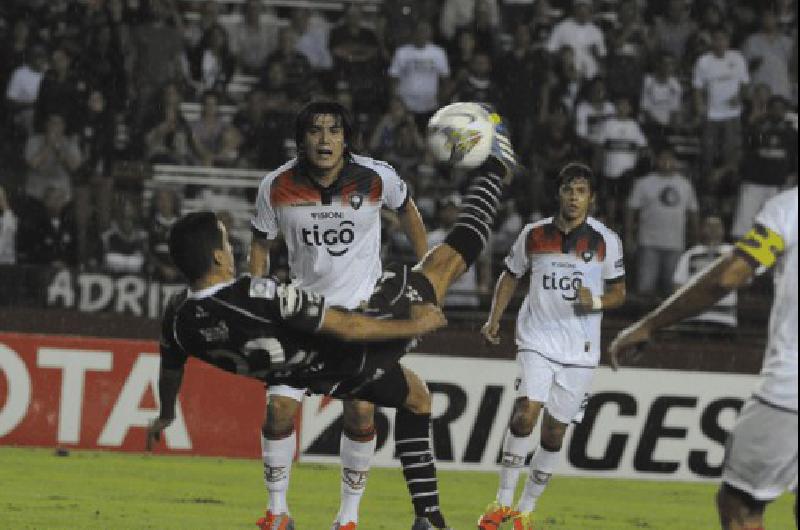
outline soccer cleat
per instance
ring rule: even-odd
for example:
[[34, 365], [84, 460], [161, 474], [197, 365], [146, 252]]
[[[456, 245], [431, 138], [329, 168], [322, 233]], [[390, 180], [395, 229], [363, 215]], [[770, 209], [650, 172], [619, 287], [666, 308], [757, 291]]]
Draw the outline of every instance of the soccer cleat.
[[494, 170], [502, 177], [504, 184], [509, 185], [520, 166], [509, 137], [509, 132], [501, 117], [489, 106], [486, 107], [490, 114], [490, 118], [495, 126], [494, 136], [489, 157], [487, 161], [490, 170]]
[[421, 517], [417, 517], [414, 521], [413, 525], [411, 530], [453, 530], [448, 528], [444, 528], [440, 529], [434, 526], [427, 518]]
[[332, 527], [331, 530], [357, 530], [357, 523], [351, 521], [345, 524], [342, 524], [338, 522], [335, 522]]
[[533, 512], [525, 512], [523, 513], [519, 513], [512, 518], [513, 530], [534, 530], [533, 521]]
[[478, 521], [478, 530], [496, 530], [500, 528], [501, 524], [507, 521], [513, 517], [519, 515], [519, 512], [514, 511], [510, 506], [502, 506], [494, 500], [486, 509], [485, 512]]
[[265, 517], [260, 518], [256, 523], [260, 530], [295, 530], [294, 520], [286, 513], [274, 514], [267, 510]]

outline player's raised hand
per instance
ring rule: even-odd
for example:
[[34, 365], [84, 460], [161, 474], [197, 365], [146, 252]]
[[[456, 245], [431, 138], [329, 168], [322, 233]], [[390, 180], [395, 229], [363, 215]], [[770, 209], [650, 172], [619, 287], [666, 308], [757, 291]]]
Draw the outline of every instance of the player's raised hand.
[[590, 289], [586, 287], [580, 287], [576, 293], [577, 297], [576, 301], [576, 305], [580, 312], [585, 313], [593, 310], [593, 295]]
[[444, 326], [447, 324], [447, 320], [441, 308], [430, 302], [425, 304], [412, 304], [410, 314], [411, 320], [415, 322], [418, 328], [419, 335], [431, 332]]
[[147, 429], [146, 446], [146, 451], [152, 451], [154, 444], [160, 440], [162, 431], [172, 423], [173, 419], [163, 419], [159, 417], [150, 422]]
[[499, 333], [500, 326], [499, 322], [495, 322], [490, 320], [483, 325], [481, 329], [481, 333], [484, 338], [487, 342], [491, 344], [496, 345], [500, 344], [501, 340]]
[[609, 346], [608, 351], [609, 351], [611, 367], [615, 370], [619, 369], [621, 359], [633, 352], [639, 351], [651, 338], [651, 331], [639, 321], [621, 331], [614, 339]]

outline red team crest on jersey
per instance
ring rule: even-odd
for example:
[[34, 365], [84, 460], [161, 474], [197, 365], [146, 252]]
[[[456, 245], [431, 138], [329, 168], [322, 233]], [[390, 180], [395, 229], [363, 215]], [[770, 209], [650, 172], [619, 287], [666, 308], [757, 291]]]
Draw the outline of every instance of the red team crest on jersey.
[[350, 205], [354, 210], [358, 210], [361, 206], [363, 203], [363, 196], [359, 194], [355, 193], [355, 194], [350, 195], [349, 201]]

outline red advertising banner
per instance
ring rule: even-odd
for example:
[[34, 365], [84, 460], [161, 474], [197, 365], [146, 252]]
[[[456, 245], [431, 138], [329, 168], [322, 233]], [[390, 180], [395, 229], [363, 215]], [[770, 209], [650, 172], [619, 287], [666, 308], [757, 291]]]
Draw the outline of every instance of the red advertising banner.
[[[131, 451], [144, 450], [146, 424], [158, 414], [157, 387], [160, 361], [157, 342], [0, 333], [0, 445], [23, 445]], [[177, 418], [165, 432], [155, 452], [238, 457], [260, 457], [260, 429], [263, 419], [265, 398], [263, 386], [256, 381], [232, 375], [191, 359], [187, 366], [177, 408]]]

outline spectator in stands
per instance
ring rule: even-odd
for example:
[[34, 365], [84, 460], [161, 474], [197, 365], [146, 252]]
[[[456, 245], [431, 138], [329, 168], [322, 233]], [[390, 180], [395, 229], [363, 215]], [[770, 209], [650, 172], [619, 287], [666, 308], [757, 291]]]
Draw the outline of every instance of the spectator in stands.
[[268, 57], [278, 48], [278, 33], [277, 18], [271, 13], [264, 13], [262, 1], [258, 0], [247, 0], [244, 10], [244, 23], [233, 31], [232, 46], [238, 58], [240, 68], [245, 74], [258, 75], [262, 72]]
[[6, 100], [16, 133], [20, 136], [25, 137], [33, 133], [34, 129], [34, 109], [38, 96], [42, 79], [48, 64], [46, 50], [37, 44], [30, 48], [25, 63], [13, 70], [6, 89]]
[[241, 155], [241, 148], [243, 141], [242, 133], [234, 126], [229, 124], [224, 127], [221, 137], [220, 150], [214, 155], [213, 164], [215, 167], [236, 168], [243, 168], [247, 167], [247, 162]]
[[148, 247], [147, 232], [142, 225], [141, 217], [135, 202], [132, 198], [122, 195], [119, 199], [119, 206], [115, 209], [116, 215], [110, 228], [103, 233], [101, 237], [103, 246], [103, 266], [108, 272], [120, 274], [131, 274], [138, 275], [144, 272]]
[[779, 26], [783, 33], [790, 35], [794, 33], [796, 39], [797, 25], [797, 7], [796, 0], [776, 0], [776, 10]]
[[640, 106], [643, 128], [654, 143], [663, 143], [667, 127], [676, 120], [677, 115], [681, 109], [683, 98], [683, 87], [675, 74], [676, 70], [676, 60], [669, 52], [663, 52], [660, 57], [654, 74], [645, 76], [643, 84]]
[[499, 95], [500, 87], [495, 84], [492, 79], [492, 63], [489, 53], [485, 51], [479, 50], [473, 56], [466, 75], [457, 82], [454, 87], [454, 93], [452, 97], [452, 101], [471, 101], [492, 104], [495, 108], [498, 106], [500, 99]]
[[[294, 29], [290, 27], [283, 27], [280, 32], [278, 49], [267, 58], [267, 71], [273, 63], [280, 63], [284, 67], [286, 89], [298, 99], [302, 100], [315, 90], [316, 80], [313, 75], [311, 65], [305, 55], [297, 51], [297, 35]], [[266, 83], [266, 79], [262, 79], [262, 83]]]
[[[132, 36], [134, 53], [133, 68], [133, 76], [139, 108], [139, 121], [143, 118], [148, 110], [148, 106], [154, 99], [161, 87], [170, 82], [181, 82], [183, 78], [181, 63], [184, 49], [181, 15], [177, 10], [174, 0], [150, 0], [147, 21], [135, 28]], [[205, 2], [206, 6], [216, 2]]]
[[0, 265], [16, 264], [16, 245], [17, 219], [11, 206], [4, 188], [0, 185]]
[[195, 48], [200, 44], [210, 28], [219, 24], [219, 19], [220, 15], [219, 10], [220, 2], [214, 1], [206, 1], [200, 2], [199, 9], [199, 18], [183, 25], [182, 30], [183, 36], [186, 42], [186, 47], [190, 49]]
[[650, 28], [642, 21], [636, 0], [624, 0], [619, 3], [617, 14], [617, 23], [607, 35], [608, 45], [608, 56], [606, 61], [608, 86], [609, 91], [613, 96], [622, 95], [628, 97], [630, 102], [638, 102], [640, 98], [643, 76], [650, 52], [653, 46]]
[[769, 101], [772, 94], [769, 86], [763, 83], [758, 83], [751, 87], [749, 99], [744, 104], [744, 123], [745, 127], [744, 132], [746, 138], [749, 127], [754, 125], [761, 121], [768, 113]]
[[[566, 161], [575, 159], [580, 149], [580, 144], [571, 125], [567, 109], [562, 106], [557, 106], [548, 115], [547, 120], [542, 128], [543, 136], [535, 142], [532, 151], [532, 166], [542, 172], [546, 181], [554, 183], [558, 173]], [[556, 189], [551, 189], [552, 193], [544, 192], [549, 197], [555, 197]]]
[[[248, 95], [246, 107], [234, 116], [233, 123], [242, 135], [241, 154], [248, 167], [263, 169], [274, 169], [293, 156], [290, 151], [294, 151], [293, 122], [292, 106], [283, 92], [268, 92], [257, 86]], [[269, 69], [282, 72], [282, 66], [275, 62]]]
[[474, 31], [470, 28], [463, 28], [458, 31], [454, 40], [453, 45], [446, 49], [447, 56], [453, 83], [457, 83], [469, 74], [469, 67], [473, 57], [478, 50], [478, 45]]
[[347, 83], [353, 95], [356, 114], [363, 112], [376, 113], [381, 110], [386, 99], [385, 65], [386, 59], [382, 54], [377, 36], [374, 31], [362, 25], [363, 18], [360, 6], [354, 3], [348, 6], [344, 16], [344, 22], [332, 29], [330, 36], [330, 48], [335, 67], [335, 74], [338, 79]]
[[164, 87], [162, 95], [162, 104], [153, 108], [155, 112], [145, 119], [144, 127], [145, 153], [148, 161], [153, 163], [185, 165], [191, 162], [193, 139], [192, 132], [181, 112], [181, 95], [177, 85], [173, 83], [169, 83]]
[[781, 95], [774, 95], [769, 98], [768, 113], [763, 117], [747, 128], [743, 159], [741, 167], [741, 182], [739, 192], [739, 197], [731, 233], [737, 240], [744, 236], [751, 226], [756, 215], [766, 201], [778, 193], [787, 183], [791, 175], [796, 175], [798, 160], [798, 138], [797, 131], [786, 118], [788, 103]]
[[596, 164], [602, 183], [600, 196], [604, 199], [604, 210], [607, 225], [613, 227], [620, 221], [618, 203], [627, 197], [635, 169], [648, 144], [639, 124], [632, 116], [632, 105], [626, 96], [622, 95], [615, 98], [616, 114], [600, 123], [596, 141]]
[[197, 46], [189, 51], [189, 70], [192, 84], [198, 93], [214, 89], [218, 94], [225, 94], [228, 83], [233, 75], [236, 65], [235, 56], [230, 52], [227, 32], [220, 24], [214, 24], [206, 30]]
[[[93, 87], [98, 89], [106, 95], [109, 108], [117, 110], [121, 110], [126, 107], [129, 95], [129, 88], [128, 84], [131, 56], [130, 29], [121, 21], [103, 25], [94, 30], [89, 37], [87, 45], [81, 55], [81, 68], [85, 73], [87, 82]], [[119, 4], [119, 0], [115, 0], [115, 4]]]
[[20, 263], [52, 266], [56, 268], [71, 267], [78, 265], [77, 235], [74, 220], [73, 209], [69, 207], [66, 194], [63, 189], [55, 187], [45, 189], [41, 203], [37, 201], [30, 204], [20, 219], [17, 248]]
[[172, 262], [169, 253], [168, 242], [170, 229], [178, 219], [181, 213], [180, 196], [176, 190], [169, 188], [160, 188], [154, 191], [147, 226], [149, 251], [148, 256], [148, 267], [154, 279], [167, 282], [177, 281], [179, 272]]
[[499, 31], [500, 21], [500, 17], [497, 0], [444, 0], [441, 11], [439, 21], [439, 27], [441, 35], [445, 40], [452, 41], [456, 35], [457, 30], [467, 27], [472, 27], [476, 20], [476, 12], [483, 10], [487, 13], [489, 22], [492, 28]]
[[729, 48], [729, 35], [725, 30], [720, 29], [713, 31], [712, 51], [699, 57], [695, 64], [692, 81], [696, 112], [704, 118], [702, 137], [702, 175], [705, 177], [702, 182], [702, 195], [706, 196], [718, 193], [723, 176], [736, 171], [742, 142], [742, 129], [741, 125], [742, 105], [750, 79], [744, 57], [737, 51]]
[[24, 156], [28, 166], [28, 171], [25, 189], [28, 194], [36, 198], [42, 199], [46, 189], [55, 187], [63, 191], [65, 197], [70, 198], [73, 190], [72, 173], [78, 169], [82, 162], [80, 150], [74, 137], [65, 135], [65, 122], [63, 116], [53, 113], [46, 118], [44, 133], [31, 136], [26, 143]]
[[548, 69], [547, 57], [542, 49], [536, 50], [533, 45], [530, 27], [526, 24], [516, 24], [514, 31], [514, 38], [511, 50], [495, 63], [494, 73], [500, 95], [499, 108], [512, 133], [512, 139], [516, 146], [523, 147], [530, 143], [521, 141], [529, 120], [537, 116], [537, 107], [541, 99], [542, 87], [547, 79]]
[[234, 258], [235, 270], [239, 270], [243, 267], [246, 267], [247, 253], [247, 247], [240, 237], [236, 235], [234, 215], [228, 210], [222, 210], [217, 212], [217, 216], [219, 220], [225, 227], [229, 242], [231, 245]]
[[31, 45], [31, 34], [29, 21], [22, 17], [18, 17], [14, 22], [11, 34], [4, 39], [0, 48], [0, 86], [7, 87], [11, 76], [15, 69], [26, 63], [26, 55]]
[[604, 78], [597, 77], [586, 84], [584, 88], [588, 93], [587, 98], [579, 102], [575, 110], [575, 129], [578, 136], [584, 143], [586, 149], [598, 144], [598, 134], [604, 121], [614, 115], [616, 110], [612, 102], [608, 98]]
[[390, 151], [397, 140], [399, 129], [405, 125], [410, 124], [416, 127], [413, 116], [406, 108], [402, 100], [398, 97], [394, 97], [390, 99], [387, 112], [383, 114], [378, 122], [372, 131], [369, 142], [368, 147], [370, 154], [376, 158], [385, 159], [386, 153]]
[[425, 150], [425, 142], [416, 125], [412, 117], [409, 114], [408, 117], [400, 122], [395, 129], [392, 136], [391, 141], [383, 152], [383, 158], [393, 166], [400, 175], [407, 175], [413, 173], [415, 168], [421, 162], [421, 155]]
[[[701, 231], [701, 243], [692, 247], [682, 254], [677, 264], [673, 278], [674, 290], [678, 289], [684, 285], [699, 272], [705, 269], [722, 256], [730, 253], [733, 249], [733, 245], [724, 242], [725, 231], [722, 219], [715, 215], [709, 215], [703, 219]], [[719, 300], [716, 304], [706, 311], [695, 317], [688, 319], [688, 321], [721, 326], [728, 328], [735, 328], [738, 322], [737, 315], [737, 292], [734, 290]]]
[[206, 166], [212, 166], [221, 149], [223, 132], [226, 125], [219, 113], [219, 102], [220, 96], [216, 91], [204, 91], [201, 100], [201, 111], [199, 119], [190, 125], [196, 155], [199, 163]]
[[45, 118], [53, 113], [58, 113], [64, 116], [67, 134], [72, 134], [76, 132], [78, 123], [83, 109], [80, 103], [87, 100], [87, 81], [74, 70], [72, 56], [65, 46], [54, 48], [51, 57], [51, 67], [45, 74], [41, 83], [37, 100], [34, 124], [37, 130], [43, 130]]
[[578, 100], [581, 95], [582, 82], [575, 63], [574, 50], [570, 47], [563, 47], [559, 53], [556, 65], [553, 71], [548, 72], [546, 81], [541, 93], [539, 123], [545, 123], [548, 114], [552, 109], [563, 109], [572, 117], [577, 110]]
[[572, 47], [575, 53], [575, 63], [580, 76], [584, 79], [590, 79], [601, 73], [600, 62], [606, 55], [605, 39], [599, 27], [592, 22], [592, 0], [573, 0], [573, 16], [567, 18], [554, 27], [547, 44], [547, 50], [552, 54], [559, 52], [563, 47], [568, 46]]
[[694, 34], [697, 28], [696, 24], [691, 18], [686, 0], [669, 0], [666, 16], [656, 16], [653, 30], [656, 49], [669, 53], [680, 63], [684, 59], [690, 37]]
[[671, 291], [673, 274], [678, 260], [685, 249], [687, 239], [696, 240], [698, 217], [698, 203], [692, 183], [683, 175], [677, 172], [674, 155], [670, 148], [662, 148], [658, 153], [656, 170], [636, 181], [627, 203], [625, 227], [625, 244], [630, 254], [638, 257], [637, 276], [637, 292], [642, 295], [665, 294]]
[[769, 86], [773, 95], [779, 95], [788, 99], [792, 96], [791, 76], [789, 70], [789, 66], [794, 50], [794, 44], [792, 38], [780, 32], [777, 15], [772, 9], [765, 9], [762, 15], [762, 28], [760, 32], [752, 34], [745, 42], [742, 48], [743, 55], [747, 59], [753, 84], [764, 83]]
[[297, 42], [296, 47], [299, 52], [306, 56], [312, 68], [318, 72], [331, 70], [333, 62], [329, 48], [329, 30], [327, 21], [307, 8], [302, 6], [293, 8], [291, 15], [290, 24], [297, 36]]
[[399, 47], [394, 54], [389, 71], [392, 81], [392, 92], [401, 98], [408, 109], [414, 114], [419, 129], [422, 130], [430, 117], [440, 104], [439, 97], [444, 91], [442, 85], [446, 83], [450, 75], [448, 60], [444, 49], [431, 41], [431, 25], [426, 21], [420, 21], [416, 29], [413, 43]]

